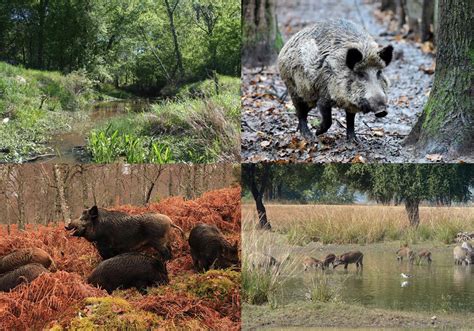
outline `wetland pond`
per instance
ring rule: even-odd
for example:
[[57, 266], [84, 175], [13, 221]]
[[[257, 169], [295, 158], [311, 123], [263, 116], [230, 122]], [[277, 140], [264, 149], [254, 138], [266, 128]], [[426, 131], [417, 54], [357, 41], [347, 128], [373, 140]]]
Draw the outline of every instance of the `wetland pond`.
[[150, 100], [146, 99], [133, 99], [129, 100], [123, 100], [107, 101], [94, 103], [89, 111], [84, 114], [83, 119], [73, 125], [70, 131], [53, 135], [47, 145], [53, 152], [35, 161], [47, 163], [67, 163], [90, 162], [89, 157], [86, 151], [87, 138], [93, 128], [102, 125], [112, 118], [123, 116], [133, 113], [149, 112], [151, 105]]
[[[435, 248], [433, 243], [413, 246], [415, 252], [427, 247], [432, 253], [433, 262], [430, 266], [426, 262], [410, 264], [405, 258], [403, 262], [397, 262], [395, 253], [399, 246], [393, 242], [389, 244], [351, 245], [332, 245], [315, 247], [311, 244], [303, 248], [294, 247], [291, 256], [310, 256], [321, 259], [330, 252], [338, 255], [351, 250], [359, 250], [364, 253], [363, 270], [357, 271], [355, 264], [350, 264], [346, 271], [342, 265], [334, 269], [330, 268], [324, 271], [318, 270], [298, 271], [293, 273], [282, 294], [282, 300], [287, 303], [308, 300], [309, 292], [315, 282], [316, 277], [324, 277], [330, 286], [334, 288], [342, 301], [349, 303], [358, 303], [368, 307], [410, 311], [437, 311], [460, 312], [474, 312], [474, 266], [462, 266], [454, 265], [452, 250], [454, 246], [440, 245]], [[413, 276], [407, 279], [402, 278], [401, 272]], [[281, 272], [284, 276], [285, 267]]]

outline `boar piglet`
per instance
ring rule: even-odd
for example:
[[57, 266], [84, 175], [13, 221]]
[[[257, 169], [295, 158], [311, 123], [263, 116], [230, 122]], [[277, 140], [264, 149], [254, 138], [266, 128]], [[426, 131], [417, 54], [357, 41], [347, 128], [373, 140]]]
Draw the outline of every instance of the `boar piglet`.
[[0, 276], [0, 291], [9, 291], [19, 285], [25, 282], [31, 282], [43, 273], [48, 273], [49, 271], [43, 265], [36, 263], [32, 263], [25, 265], [21, 266], [16, 269], [6, 273]]
[[330, 254], [327, 255], [323, 261], [323, 268], [328, 268], [331, 263], [334, 267], [334, 262], [336, 258], [335, 254], [330, 253]]
[[88, 278], [88, 283], [105, 289], [109, 294], [118, 288], [125, 289], [134, 287], [143, 293], [147, 287], [157, 285], [168, 284], [169, 280], [166, 265], [158, 259], [139, 253], [125, 253], [103, 261], [96, 267]]
[[56, 266], [50, 255], [45, 251], [39, 248], [23, 248], [14, 251], [4, 256], [0, 257], [0, 274], [14, 270], [21, 266], [33, 263], [37, 263], [42, 265], [46, 268], [50, 268], [52, 271], [56, 271]]
[[156, 249], [163, 260], [168, 260], [172, 258], [171, 247], [171, 228], [177, 228], [184, 238], [184, 233], [182, 229], [173, 223], [169, 217], [165, 215], [154, 213], [150, 213], [138, 215], [131, 215], [118, 211], [111, 211], [93, 206], [92, 208], [84, 210], [80, 218], [72, 221], [65, 226], [66, 230], [71, 231], [74, 236], [83, 237], [89, 241], [94, 242], [102, 258], [106, 259], [123, 253], [137, 251], [150, 247]]
[[308, 256], [307, 256], [303, 258], [303, 265], [304, 271], [307, 271], [309, 269], [316, 269], [320, 267], [323, 269], [323, 261], [321, 261], [315, 258]]
[[217, 269], [223, 269], [240, 265], [238, 254], [238, 245], [237, 241], [233, 246], [227, 241], [221, 232], [216, 226], [204, 224], [198, 224], [191, 230], [188, 241], [191, 249], [191, 254], [195, 269], [200, 272], [208, 270], [212, 268]]
[[342, 264], [344, 265], [344, 269], [347, 269], [349, 264], [355, 263], [357, 268], [361, 267], [362, 269], [363, 265], [363, 253], [359, 251], [351, 251], [346, 253], [345, 253], [336, 258], [333, 264], [333, 268], [335, 268], [339, 265]]
[[298, 117], [298, 130], [307, 140], [312, 140], [312, 134], [309, 129], [307, 119], [309, 111], [316, 106], [322, 115], [322, 121], [315, 135], [323, 134], [332, 126], [332, 107], [336, 106], [345, 110], [346, 116], [347, 138], [351, 140], [355, 140], [354, 122], [356, 113], [374, 113], [376, 117], [383, 117], [387, 115], [387, 92], [389, 83], [382, 70], [392, 61], [393, 49], [391, 45], [381, 48], [364, 28], [348, 20], [340, 19], [319, 22], [296, 33], [284, 46], [279, 54], [278, 63], [281, 77], [287, 87]]
[[408, 258], [409, 262], [412, 263], [414, 261], [416, 253], [408, 247], [407, 246], [403, 246], [396, 252], [397, 258], [398, 261], [403, 262], [403, 258]]

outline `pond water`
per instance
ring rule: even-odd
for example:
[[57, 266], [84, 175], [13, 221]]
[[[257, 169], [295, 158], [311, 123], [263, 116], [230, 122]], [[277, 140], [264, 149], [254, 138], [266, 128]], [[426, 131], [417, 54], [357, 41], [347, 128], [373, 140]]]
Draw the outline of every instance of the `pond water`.
[[[433, 248], [427, 247], [432, 253], [433, 261], [430, 266], [425, 262], [418, 264], [411, 264], [406, 261], [398, 262], [395, 255], [396, 246], [387, 246], [378, 245], [334, 247], [330, 249], [321, 249], [313, 254], [304, 254], [320, 258], [331, 252], [340, 254], [346, 251], [357, 249], [364, 253], [364, 266], [362, 270], [357, 271], [354, 264], [349, 265], [348, 270], [344, 270], [343, 266], [324, 271], [301, 272], [290, 284], [285, 297], [291, 301], [297, 301], [305, 298], [311, 285], [315, 278], [314, 273], [319, 274], [323, 273], [329, 284], [337, 289], [343, 301], [360, 303], [365, 306], [400, 310], [419, 311], [467, 311], [474, 312], [474, 266], [462, 266], [454, 265], [452, 250], [454, 246]], [[401, 277], [401, 272], [413, 276], [405, 280]]]
[[85, 148], [87, 144], [87, 138], [91, 129], [96, 126], [101, 124], [112, 118], [125, 115], [131, 113], [135, 113], [146, 112], [150, 110], [151, 106], [150, 100], [146, 99], [135, 99], [131, 100], [123, 100], [100, 102], [94, 104], [85, 120], [75, 124], [71, 131], [54, 135], [48, 143], [48, 145], [54, 152], [43, 158], [36, 160], [45, 163], [66, 163], [89, 162], [90, 157], [87, 153]]

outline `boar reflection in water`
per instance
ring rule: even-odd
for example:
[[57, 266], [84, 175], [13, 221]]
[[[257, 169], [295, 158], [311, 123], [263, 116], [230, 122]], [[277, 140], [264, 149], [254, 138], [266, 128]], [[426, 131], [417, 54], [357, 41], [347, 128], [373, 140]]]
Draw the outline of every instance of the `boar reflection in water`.
[[33, 263], [41, 264], [46, 268], [51, 268], [51, 271], [56, 271], [56, 266], [50, 255], [45, 251], [39, 248], [23, 248], [14, 251], [0, 258], [0, 274], [14, 270], [21, 266]]
[[89, 241], [95, 243], [101, 257], [105, 259], [124, 253], [151, 247], [157, 250], [160, 254], [163, 260], [169, 260], [172, 258], [170, 238], [171, 234], [171, 228], [177, 228], [184, 238], [184, 233], [182, 229], [173, 223], [169, 217], [165, 215], [154, 213], [150, 213], [138, 215], [131, 215], [118, 211], [111, 211], [93, 206], [92, 208], [84, 210], [80, 218], [72, 221], [65, 226], [66, 230], [73, 231], [73, 236], [83, 237]]
[[43, 265], [35, 263], [24, 265], [12, 271], [6, 273], [0, 276], [0, 291], [9, 291], [19, 285], [25, 282], [31, 282], [43, 273], [48, 273], [49, 271]]
[[193, 261], [194, 267], [198, 272], [206, 271], [212, 268], [219, 269], [223, 269], [235, 266], [239, 266], [238, 249], [238, 242], [236, 241], [234, 245], [231, 245], [225, 238], [221, 232], [216, 226], [204, 224], [198, 224], [191, 230], [188, 241], [191, 249], [191, 254]]
[[169, 280], [166, 265], [157, 259], [140, 253], [125, 253], [103, 261], [97, 266], [88, 278], [88, 283], [105, 289], [109, 294], [117, 288], [125, 289], [134, 287], [143, 292], [148, 286], [168, 284]]

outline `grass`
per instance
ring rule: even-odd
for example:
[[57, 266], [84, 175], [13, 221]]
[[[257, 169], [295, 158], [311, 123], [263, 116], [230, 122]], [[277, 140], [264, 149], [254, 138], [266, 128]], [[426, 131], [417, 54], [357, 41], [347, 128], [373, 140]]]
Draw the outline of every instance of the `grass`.
[[[195, 98], [188, 92], [183, 92], [177, 99], [169, 100], [153, 105], [151, 113], [135, 114], [113, 119], [105, 126], [99, 127], [90, 134], [88, 148], [92, 155], [95, 162], [106, 163], [124, 159], [131, 163], [150, 162], [148, 163], [176, 162], [210, 163], [220, 161], [234, 161], [238, 159], [240, 154], [240, 100], [238, 93], [240, 82], [239, 78], [222, 77], [220, 80], [222, 84], [219, 96], [204, 88], [209, 85], [210, 81], [200, 83], [203, 87], [204, 91], [200, 98]], [[182, 90], [189, 91], [191, 87], [187, 86]]]
[[[399, 240], [408, 244], [432, 240], [444, 243], [452, 243], [458, 231], [474, 231], [474, 207], [420, 207], [420, 225], [415, 229], [409, 227], [404, 207], [400, 206], [373, 206], [351, 205], [274, 205], [270, 204], [266, 206], [269, 219], [274, 229], [285, 234], [291, 244], [304, 245], [312, 241], [321, 242], [325, 244], [333, 243], [340, 244], [363, 244], [379, 242], [387, 240]], [[250, 216], [256, 220], [256, 213], [253, 205], [244, 204], [242, 208], [243, 216]]]
[[65, 76], [57, 72], [49, 72], [26, 69], [0, 62], [0, 162], [23, 162], [31, 155], [44, 153], [46, 150], [45, 143], [52, 134], [62, 131], [67, 131], [73, 122], [77, 119], [77, 115], [73, 111], [84, 109], [90, 100], [96, 97], [92, 89], [92, 82], [88, 80], [83, 72], [74, 72]]

